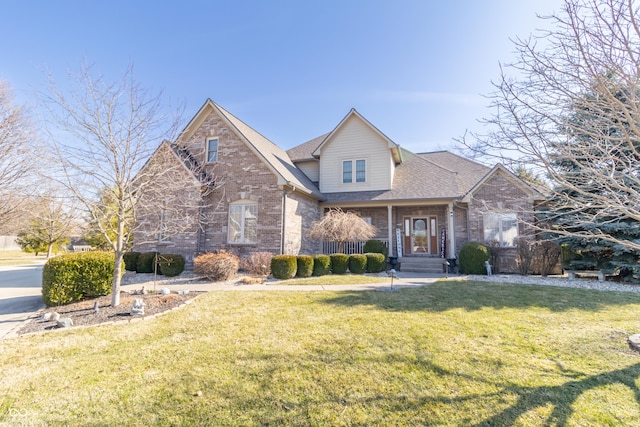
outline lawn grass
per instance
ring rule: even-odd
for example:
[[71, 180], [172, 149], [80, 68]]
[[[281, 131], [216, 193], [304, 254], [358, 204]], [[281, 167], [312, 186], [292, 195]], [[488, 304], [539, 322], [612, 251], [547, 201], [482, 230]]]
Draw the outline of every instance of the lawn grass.
[[0, 341], [0, 424], [17, 425], [332, 425], [579, 426], [640, 424], [640, 355], [627, 347], [627, 336], [639, 331], [640, 296], [634, 294], [450, 280], [423, 287], [390, 292], [209, 292], [185, 308], [150, 321], [56, 332]]
[[27, 253], [22, 251], [16, 250], [8, 250], [6, 251], [0, 251], [0, 266], [4, 266], [25, 265], [32, 264], [46, 260], [46, 254], [37, 256], [32, 253]]
[[297, 278], [286, 280], [282, 280], [277, 283], [280, 285], [352, 285], [386, 283], [390, 283], [390, 277], [384, 277], [353, 274], [332, 274], [323, 276], [304, 278]]

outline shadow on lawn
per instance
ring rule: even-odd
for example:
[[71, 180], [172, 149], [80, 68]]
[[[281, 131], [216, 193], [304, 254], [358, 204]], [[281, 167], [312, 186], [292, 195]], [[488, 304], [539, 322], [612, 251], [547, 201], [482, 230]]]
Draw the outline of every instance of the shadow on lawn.
[[325, 299], [326, 303], [346, 306], [371, 305], [390, 311], [421, 311], [440, 312], [458, 308], [473, 311], [488, 307], [497, 309], [537, 307], [546, 308], [555, 312], [577, 309], [589, 311], [598, 311], [612, 305], [640, 304], [640, 295], [620, 292], [611, 292], [544, 286], [465, 281], [441, 281], [419, 288], [407, 288], [392, 292], [384, 292], [378, 291], [341, 293], [339, 296]]

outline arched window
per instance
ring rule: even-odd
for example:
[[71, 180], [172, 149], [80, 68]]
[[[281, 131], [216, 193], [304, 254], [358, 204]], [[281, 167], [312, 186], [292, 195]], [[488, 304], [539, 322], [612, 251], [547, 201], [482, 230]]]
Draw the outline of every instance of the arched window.
[[257, 242], [257, 220], [258, 206], [256, 202], [245, 200], [240, 200], [229, 204], [229, 211], [228, 242], [235, 244], [251, 244]]

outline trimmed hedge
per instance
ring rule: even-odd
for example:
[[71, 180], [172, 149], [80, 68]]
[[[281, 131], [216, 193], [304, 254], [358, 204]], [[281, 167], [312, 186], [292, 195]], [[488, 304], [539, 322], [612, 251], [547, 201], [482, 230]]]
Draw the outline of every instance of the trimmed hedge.
[[330, 255], [331, 265], [331, 272], [334, 274], [344, 274], [347, 272], [349, 261], [349, 256], [345, 254], [341, 253], [335, 253]]
[[488, 247], [478, 242], [466, 242], [461, 249], [459, 253], [459, 263], [461, 272], [467, 274], [486, 275], [487, 272], [485, 262], [490, 259], [490, 252]]
[[177, 276], [183, 272], [185, 267], [185, 260], [183, 256], [178, 254], [162, 254], [158, 256], [158, 264], [161, 274], [170, 277]]
[[361, 274], [366, 271], [367, 261], [367, 257], [362, 254], [353, 254], [349, 256], [349, 264], [348, 264], [350, 272], [356, 274]]
[[125, 264], [125, 270], [130, 271], [137, 271], [137, 262], [141, 252], [132, 251], [131, 252], [127, 252], [123, 255], [123, 259]]
[[379, 253], [365, 253], [367, 260], [367, 271], [370, 273], [378, 273], [386, 270], [386, 255]]
[[[137, 273], [154, 273], [154, 262], [156, 262], [156, 255], [158, 255], [158, 252], [144, 252], [139, 255], [137, 261], [136, 265], [136, 269]], [[155, 268], [155, 273], [160, 273], [157, 264]]]
[[221, 250], [215, 253], [207, 253], [197, 256], [194, 260], [194, 274], [201, 276], [214, 281], [226, 281], [232, 279], [237, 273], [239, 269], [240, 261], [238, 257], [223, 250]]
[[274, 278], [282, 280], [290, 279], [296, 276], [297, 270], [297, 256], [293, 255], [274, 255], [271, 260], [271, 271]]
[[366, 253], [378, 253], [382, 254], [386, 257], [388, 254], [388, 249], [386, 245], [382, 241], [378, 240], [368, 240], [363, 247], [363, 251], [366, 255]]
[[304, 278], [309, 277], [313, 274], [314, 266], [314, 260], [312, 256], [306, 255], [297, 255], [297, 268], [296, 277], [300, 277]]
[[51, 306], [66, 304], [84, 299], [107, 295], [111, 293], [115, 263], [114, 253], [104, 252], [82, 252], [58, 256], [47, 261], [43, 269], [42, 282], [42, 293], [45, 304]]
[[327, 275], [331, 273], [331, 258], [327, 255], [321, 254], [317, 254], [313, 256], [314, 261], [313, 268], [313, 276], [320, 276]]

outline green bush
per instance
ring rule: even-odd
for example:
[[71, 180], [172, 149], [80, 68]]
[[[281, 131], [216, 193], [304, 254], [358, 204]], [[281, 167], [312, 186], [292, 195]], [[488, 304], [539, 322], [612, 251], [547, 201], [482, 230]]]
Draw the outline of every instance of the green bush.
[[365, 253], [378, 253], [382, 254], [386, 257], [388, 254], [388, 249], [386, 245], [382, 241], [378, 240], [369, 240], [364, 244], [363, 251]]
[[123, 259], [125, 264], [125, 269], [128, 271], [137, 271], [137, 262], [139, 257], [141, 253], [140, 252], [130, 251], [132, 252], [127, 252], [123, 255]]
[[357, 274], [361, 274], [366, 271], [367, 259], [366, 255], [360, 254], [353, 254], [349, 256], [349, 261], [348, 266], [351, 273]]
[[[137, 261], [136, 265], [136, 269], [137, 273], [154, 273], [154, 263], [157, 262], [156, 257], [158, 254], [158, 252], [144, 252], [139, 255]], [[160, 273], [157, 264], [155, 268], [155, 273]]]
[[170, 277], [177, 276], [183, 272], [185, 267], [185, 260], [183, 256], [178, 254], [162, 254], [158, 256], [158, 263], [161, 274]]
[[349, 261], [349, 256], [345, 254], [341, 253], [335, 253], [330, 255], [331, 265], [331, 272], [334, 274], [344, 274], [347, 272]]
[[331, 273], [331, 258], [327, 255], [321, 254], [317, 254], [313, 256], [314, 260], [313, 269], [313, 276], [321, 276], [326, 275]]
[[378, 273], [386, 270], [386, 255], [379, 253], [365, 253], [367, 260], [367, 271], [370, 273]]
[[478, 242], [469, 242], [464, 244], [459, 253], [459, 263], [461, 272], [465, 274], [477, 274], [479, 275], [486, 274], [486, 267], [485, 262], [490, 259], [490, 252], [488, 247]]
[[309, 277], [313, 274], [314, 264], [314, 260], [312, 256], [306, 255], [297, 255], [297, 269], [296, 276], [304, 278]]
[[66, 304], [84, 299], [107, 295], [111, 293], [115, 261], [113, 253], [103, 252], [79, 252], [60, 256], [50, 259], [43, 268], [42, 283], [42, 293], [45, 304], [51, 306]]
[[197, 256], [194, 260], [194, 273], [213, 281], [226, 281], [235, 277], [239, 269], [240, 261], [238, 257], [231, 253], [221, 250], [214, 253], [207, 253]]
[[297, 270], [297, 257], [294, 255], [274, 255], [271, 260], [271, 271], [274, 278], [282, 280], [290, 279], [296, 276]]

